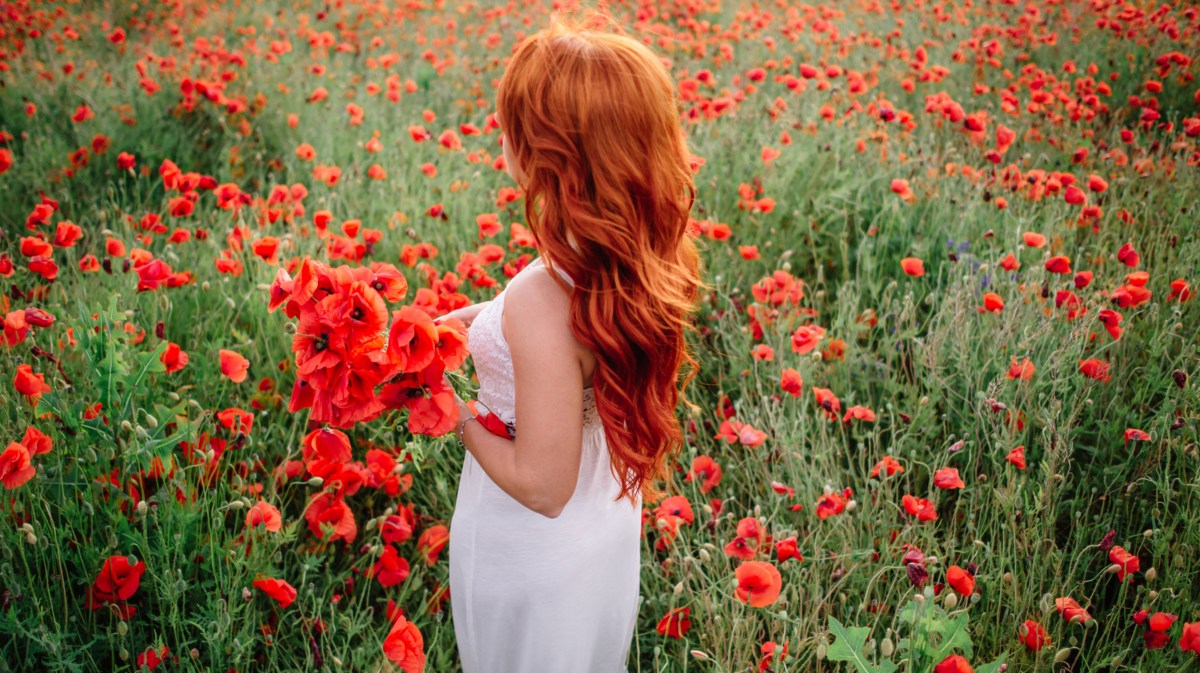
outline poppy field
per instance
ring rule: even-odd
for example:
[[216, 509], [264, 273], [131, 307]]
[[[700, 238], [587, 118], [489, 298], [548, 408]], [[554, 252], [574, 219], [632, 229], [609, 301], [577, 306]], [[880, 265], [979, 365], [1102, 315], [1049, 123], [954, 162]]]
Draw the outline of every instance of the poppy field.
[[[1200, 671], [1200, 7], [1115, 0], [848, 0], [834, 3], [646, 0], [605, 3], [614, 25], [654, 47], [674, 77], [698, 193], [691, 217], [705, 276], [691, 340], [700, 368], [679, 411], [687, 435], [662, 499], [644, 503], [641, 597], [630, 672]], [[506, 173], [493, 112], [496, 83], [514, 45], [571, 2], [181, 0], [153, 2], [0, 2], [0, 671], [459, 671], [449, 597], [447, 547], [462, 455], [453, 436], [455, 396], [477, 390], [462, 323], [433, 318], [493, 296], [538, 253], [520, 191]]]

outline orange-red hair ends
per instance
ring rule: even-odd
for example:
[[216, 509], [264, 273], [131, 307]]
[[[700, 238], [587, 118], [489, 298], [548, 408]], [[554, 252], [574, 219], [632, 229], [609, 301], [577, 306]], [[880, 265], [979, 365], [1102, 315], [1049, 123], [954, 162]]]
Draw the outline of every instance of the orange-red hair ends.
[[670, 475], [669, 462], [682, 447], [683, 433], [676, 406], [699, 367], [684, 341], [701, 284], [701, 263], [687, 225], [695, 194], [690, 154], [680, 123], [674, 83], [664, 63], [644, 44], [625, 35], [586, 29], [555, 17], [551, 25], [518, 44], [498, 85], [496, 107], [505, 139], [520, 171], [527, 220], [549, 270], [563, 269], [573, 280], [570, 321], [576, 337], [596, 354], [598, 363], [593, 382], [598, 412], [604, 425], [612, 459], [613, 474], [622, 484], [620, 497], [653, 501], [664, 495], [652, 482]]

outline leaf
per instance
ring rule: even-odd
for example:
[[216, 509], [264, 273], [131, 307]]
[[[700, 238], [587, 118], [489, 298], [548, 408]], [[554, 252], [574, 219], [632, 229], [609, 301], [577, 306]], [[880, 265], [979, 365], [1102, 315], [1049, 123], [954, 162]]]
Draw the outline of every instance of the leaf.
[[862, 653], [871, 630], [866, 627], [853, 627], [846, 629], [835, 617], [829, 617], [829, 630], [836, 639], [828, 648], [826, 657], [832, 661], [851, 662], [859, 673], [893, 673], [898, 668], [892, 661], [885, 659], [881, 660], [878, 666], [870, 664]]
[[1004, 651], [995, 661], [975, 668], [976, 673], [999, 673], [1001, 667], [1005, 662], [1007, 655], [1007, 651]]
[[967, 627], [968, 617], [965, 611], [951, 621], [936, 620], [929, 623], [929, 630], [939, 632], [942, 636], [939, 647], [930, 647], [928, 651], [933, 661], [941, 661], [951, 654], [956, 649], [961, 649], [965, 657], [969, 659], [972, 655], [972, 642]]
[[914, 624], [920, 615], [920, 610], [924, 605], [915, 600], [911, 600], [898, 612], [897, 617], [910, 625]]

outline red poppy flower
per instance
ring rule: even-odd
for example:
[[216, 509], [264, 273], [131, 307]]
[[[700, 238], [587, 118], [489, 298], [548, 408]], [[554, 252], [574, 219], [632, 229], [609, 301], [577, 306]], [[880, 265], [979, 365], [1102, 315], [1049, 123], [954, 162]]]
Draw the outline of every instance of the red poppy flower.
[[705, 455], [700, 455], [693, 459], [691, 468], [684, 478], [684, 482], [690, 482], [697, 478], [701, 479], [700, 492], [707, 493], [720, 483], [723, 473], [719, 464], [714, 461], [712, 457]]
[[1118, 545], [1114, 545], [1109, 551], [1109, 558], [1110, 562], [1116, 565], [1116, 569], [1118, 576], [1118, 581], [1123, 581], [1140, 570], [1140, 559], [1135, 555], [1130, 553], [1122, 547]]
[[94, 611], [102, 608], [104, 603], [112, 603], [129, 600], [137, 590], [142, 576], [146, 569], [145, 563], [139, 560], [136, 564], [131, 564], [126, 555], [114, 555], [106, 558], [100, 571], [91, 586], [87, 606]]
[[297, 590], [286, 581], [272, 578], [264, 578], [253, 581], [253, 586], [261, 590], [271, 598], [277, 601], [281, 608], [286, 608], [292, 604], [297, 596]]
[[422, 310], [413, 306], [404, 306], [393, 313], [391, 326], [388, 337], [388, 355], [399, 372], [409, 373], [428, 368], [438, 354], [437, 347], [439, 340], [438, 329], [429, 314]]
[[1018, 629], [1019, 638], [1028, 649], [1036, 651], [1050, 644], [1050, 640], [1049, 635], [1043, 627], [1035, 621], [1027, 619]]
[[1118, 260], [1128, 267], [1135, 268], [1140, 264], [1140, 256], [1134, 248], [1131, 243], [1125, 243], [1118, 251], [1117, 256]]
[[964, 597], [970, 596], [974, 591], [976, 582], [975, 577], [971, 572], [956, 565], [951, 565], [947, 570], [946, 576], [948, 584], [959, 594]]
[[803, 380], [800, 374], [794, 369], [789, 367], [782, 371], [780, 387], [785, 391], [792, 395], [797, 397], [801, 395], [803, 387]]
[[425, 565], [432, 566], [436, 563], [441, 552], [449, 542], [449, 532], [446, 526], [439, 524], [425, 529], [418, 538], [418, 551], [422, 556]]
[[229, 350], [221, 349], [219, 352], [221, 373], [235, 383], [243, 382], [247, 376], [247, 371], [250, 363], [247, 359], [236, 352]]
[[1057, 274], [1067, 274], [1071, 273], [1071, 265], [1070, 258], [1066, 256], [1055, 256], [1046, 261], [1045, 267], [1049, 272]]
[[841, 411], [841, 403], [839, 398], [829, 389], [817, 387], [813, 387], [812, 389], [815, 400], [819, 408], [823, 411], [830, 422], [838, 420], [839, 415]]
[[778, 561], [781, 563], [793, 558], [799, 561], [804, 561], [803, 557], [798, 551], [798, 540], [794, 535], [783, 540], [775, 542], [774, 547]]
[[1087, 359], [1079, 361], [1079, 371], [1087, 377], [1100, 382], [1106, 383], [1111, 380], [1111, 376], [1109, 372], [1110, 366], [1108, 363], [1095, 359]]
[[910, 494], [905, 494], [902, 498], [902, 504], [906, 512], [911, 515], [916, 516], [921, 521], [932, 521], [938, 518], [935, 505], [931, 501], [921, 498], [916, 497]]
[[1036, 370], [1034, 364], [1027, 358], [1022, 358], [1020, 362], [1013, 355], [1006, 377], [1011, 380], [1017, 380], [1027, 381], [1032, 378]]
[[173, 373], [182, 369], [188, 364], [188, 354], [179, 347], [179, 345], [169, 341], [166, 348], [160, 357], [160, 360], [166, 368], [166, 373]]
[[948, 656], [940, 662], [934, 668], [934, 673], [974, 673], [973, 669], [965, 657], [955, 654]]
[[1116, 303], [1120, 308], [1127, 308], [1136, 307], [1146, 303], [1152, 298], [1152, 292], [1144, 287], [1131, 283], [1116, 288], [1110, 295], [1110, 299]]
[[844, 423], [848, 423], [852, 420], [858, 420], [864, 422], [875, 422], [876, 418], [875, 414], [870, 408], [856, 405], [849, 408], [842, 419]]
[[31, 406], [36, 407], [41, 395], [51, 390], [50, 386], [45, 383], [44, 374], [34, 372], [29, 364], [19, 364], [14, 378], [13, 384], [18, 393], [24, 396]]
[[984, 304], [979, 310], [982, 312], [1000, 313], [1004, 308], [1005, 304], [1002, 297], [995, 293], [990, 292], [984, 294], [983, 298]]
[[455, 392], [445, 379], [443, 371], [436, 367], [428, 367], [421, 371], [404, 373], [382, 387], [378, 400], [386, 407], [396, 409], [403, 408], [409, 410], [409, 428], [412, 433], [439, 437], [451, 431], [459, 420], [458, 408], [455, 402]]
[[266, 530], [272, 532], [279, 532], [282, 527], [282, 517], [278, 509], [274, 506], [264, 501], [259, 501], [248, 510], [245, 523], [247, 528], [253, 528], [260, 525]]
[[893, 475], [904, 471], [903, 466], [893, 457], [889, 455], [883, 457], [880, 461], [875, 464], [870, 473], [872, 477], [878, 477], [882, 473], [889, 477]]
[[934, 477], [934, 485], [943, 489], [959, 489], [964, 488], [965, 484], [960, 477], [957, 468], [949, 467], [945, 467], [936, 471]]
[[1200, 622], [1184, 623], [1178, 644], [1181, 651], [1190, 651], [1200, 656]]
[[1022, 445], [1011, 450], [1006, 457], [1007, 462], [1011, 463], [1019, 469], [1023, 470], [1026, 469], [1026, 461], [1024, 451], [1025, 447]]
[[0, 482], [8, 489], [14, 489], [28, 482], [36, 473], [36, 469], [31, 463], [31, 455], [29, 450], [25, 445], [15, 442], [10, 442], [4, 451], [0, 453]]
[[694, 512], [692, 507], [686, 496], [680, 495], [665, 498], [657, 507], [654, 512], [656, 519], [677, 519], [689, 524], [694, 521]]
[[51, 451], [53, 447], [53, 443], [51, 438], [33, 426], [27, 427], [23, 438], [20, 443], [29, 450], [31, 455], [37, 455], [47, 453]]
[[1120, 325], [1124, 317], [1118, 312], [1110, 309], [1103, 309], [1098, 313], [1098, 318], [1104, 325], [1106, 329], [1113, 339], [1120, 339], [1122, 332], [1122, 328]]
[[408, 560], [399, 554], [395, 548], [390, 545], [385, 545], [379, 559], [368, 572], [368, 576], [376, 578], [383, 587], [390, 587], [402, 582], [410, 575], [410, 565]]
[[381, 537], [385, 542], [398, 545], [406, 541], [412, 537], [414, 521], [413, 513], [410, 507], [402, 507], [399, 513], [387, 516], [380, 526]]
[[818, 500], [816, 504], [816, 513], [819, 519], [823, 520], [835, 515], [842, 513], [845, 509], [846, 503], [846, 499], [838, 493], [834, 492], [833, 493], [823, 494]]
[[1152, 438], [1149, 434], [1142, 430], [1134, 428], [1129, 428], [1124, 431], [1124, 439], [1126, 446], [1131, 441], [1148, 441]]
[[723, 440], [729, 443], [740, 443], [744, 446], [753, 447], [761, 445], [767, 437], [766, 433], [744, 423], [731, 419], [727, 419], [722, 421], [717, 434], [713, 438]]
[[1177, 300], [1181, 302], [1185, 302], [1191, 299], [1194, 294], [1191, 290], [1189, 283], [1185, 280], [1181, 278], [1170, 282], [1171, 291], [1167, 298], [1168, 301]]
[[782, 589], [782, 579], [779, 571], [772, 563], [760, 561], [745, 561], [736, 569], [735, 574], [737, 580], [736, 597], [741, 601], [747, 603], [752, 607], [760, 608], [773, 604], [777, 599]]
[[685, 606], [671, 609], [660, 619], [656, 627], [656, 631], [661, 635], [672, 638], [682, 638], [691, 627], [691, 620], [689, 619], [690, 607]]
[[383, 651], [389, 660], [400, 668], [405, 673], [421, 673], [425, 670], [426, 659], [423, 637], [419, 629], [402, 615], [398, 615], [383, 643]]
[[333, 531], [329, 537], [330, 541], [342, 539], [351, 544], [357, 536], [357, 527], [352, 511], [341, 498], [329, 493], [319, 493], [311, 499], [305, 510], [304, 515], [312, 534], [323, 539], [322, 525], [332, 526]]
[[1055, 606], [1060, 615], [1069, 622], [1077, 621], [1084, 624], [1092, 618], [1089, 612], [1085, 609], [1074, 599], [1070, 597], [1060, 597], [1055, 599]]
[[153, 671], [164, 661], [169, 654], [169, 648], [165, 645], [157, 650], [151, 647], [147, 649], [136, 658], [137, 663], [139, 667], [145, 666], [147, 670]]
[[803, 355], [812, 351], [819, 343], [824, 336], [826, 332], [824, 328], [817, 325], [803, 325], [795, 330], [791, 338], [792, 349], [795, 353]]
[[903, 272], [907, 275], [914, 277], [920, 277], [926, 274], [922, 259], [917, 258], [907, 257], [901, 260], [901, 265]]

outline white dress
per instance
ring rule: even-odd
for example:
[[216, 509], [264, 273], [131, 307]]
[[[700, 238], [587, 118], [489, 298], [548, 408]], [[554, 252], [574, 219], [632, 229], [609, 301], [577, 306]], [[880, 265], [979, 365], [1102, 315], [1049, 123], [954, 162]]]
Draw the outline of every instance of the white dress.
[[[584, 388], [584, 424], [581, 461], [576, 489], [559, 516], [551, 519], [525, 507], [497, 486], [468, 451], [465, 456], [449, 536], [450, 593], [453, 623], [464, 673], [625, 673], [638, 610], [642, 519], [640, 494], [634, 506], [626, 499], [614, 502], [620, 486], [610, 471], [610, 458], [605, 433], [596, 410], [591, 386]], [[477, 400], [507, 423], [515, 423], [515, 398], [511, 353], [500, 329], [504, 290], [473, 319], [467, 339], [481, 387]], [[542, 265], [540, 257], [519, 272], [524, 273]]]

